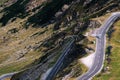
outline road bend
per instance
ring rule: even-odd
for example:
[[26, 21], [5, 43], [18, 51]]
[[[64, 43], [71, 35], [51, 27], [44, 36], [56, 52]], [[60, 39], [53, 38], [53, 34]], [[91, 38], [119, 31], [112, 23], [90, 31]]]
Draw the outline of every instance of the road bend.
[[76, 79], [78, 80], [90, 80], [97, 74], [101, 71], [103, 66], [105, 55], [105, 48], [106, 42], [105, 44], [106, 40], [105, 42], [106, 38], [105, 33], [106, 35], [106, 33], [113, 24], [120, 16], [120, 12], [114, 12], [116, 13], [112, 13], [112, 14], [105, 22], [99, 29], [98, 31], [100, 32], [96, 33], [96, 37], [97, 35], [96, 40], [96, 47], [94, 60], [92, 66], [86, 73], [81, 76]]

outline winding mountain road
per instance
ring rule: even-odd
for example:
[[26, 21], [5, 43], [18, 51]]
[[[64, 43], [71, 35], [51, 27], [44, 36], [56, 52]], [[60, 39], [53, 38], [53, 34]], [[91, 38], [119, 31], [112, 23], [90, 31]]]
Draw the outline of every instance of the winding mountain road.
[[[106, 41], [106, 37], [105, 35], [108, 30], [111, 26], [120, 16], [120, 12], [114, 12], [116, 13], [112, 13], [112, 15], [107, 19], [105, 23], [101, 26], [96, 34], [96, 50], [94, 60], [92, 66], [86, 73], [76, 79], [79, 80], [91, 80], [92, 78], [93, 77], [100, 72], [103, 66], [103, 64], [105, 56], [105, 49]], [[74, 41], [74, 39], [68, 46], [61, 56], [60, 57], [54, 66], [50, 73], [47, 77], [46, 80], [52, 80], [54, 76], [55, 76], [60, 69], [63, 61], [65, 57], [69, 52]], [[9, 73], [11, 74], [6, 74], [2, 76], [0, 76], [0, 80], [4, 80], [6, 78], [10, 77], [14, 74], [16, 73]]]
[[6, 80], [6, 78], [10, 78], [15, 74], [18, 72], [14, 72], [12, 73], [8, 73], [1, 76], [0, 75], [0, 80]]
[[120, 12], [116, 12], [112, 13], [112, 14], [105, 22], [99, 29], [97, 33], [96, 34], [96, 50], [94, 60], [91, 68], [84, 74], [77, 79], [78, 80], [91, 80], [92, 78], [93, 77], [100, 72], [103, 66], [105, 55], [105, 50], [106, 40], [106, 36], [105, 35], [108, 30], [113, 24], [120, 16]]

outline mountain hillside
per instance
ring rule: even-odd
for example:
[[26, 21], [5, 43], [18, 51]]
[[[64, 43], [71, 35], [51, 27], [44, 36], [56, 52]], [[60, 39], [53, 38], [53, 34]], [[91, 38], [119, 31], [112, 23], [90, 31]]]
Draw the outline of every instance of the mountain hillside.
[[90, 52], [85, 50], [92, 48], [92, 51], [94, 51], [94, 46], [93, 42], [88, 39], [85, 35], [86, 32], [93, 28], [98, 28], [101, 24], [98, 20], [94, 20], [93, 18], [97, 18], [116, 11], [119, 11], [120, 7], [120, 1], [118, 0], [106, 0], [108, 1], [100, 0], [0, 0], [0, 75], [12, 72], [19, 72], [12, 76], [13, 77], [9, 80], [45, 80], [45, 76], [50, 70], [54, 65], [62, 54], [66, 51], [65, 49], [69, 48], [70, 43], [73, 41], [72, 46], [70, 49], [69, 54], [65, 57], [63, 65], [56, 75], [54, 76], [54, 80], [66, 80], [62, 78], [71, 73], [72, 73], [69, 80], [74, 80], [89, 69], [78, 60], [86, 56], [91, 53]]

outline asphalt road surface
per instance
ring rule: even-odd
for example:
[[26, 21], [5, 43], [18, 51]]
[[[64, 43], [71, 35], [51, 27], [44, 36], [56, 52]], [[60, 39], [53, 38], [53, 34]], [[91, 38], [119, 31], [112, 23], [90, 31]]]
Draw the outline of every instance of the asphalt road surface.
[[62, 53], [62, 54], [57, 61], [48, 75], [45, 80], [54, 80], [54, 77], [58, 72], [63, 65], [64, 60], [67, 55], [68, 55], [70, 51], [73, 46], [74, 40], [73, 36], [71, 41], [66, 48]]
[[103, 66], [103, 64], [105, 56], [105, 51], [106, 39], [106, 35], [105, 37], [107, 30], [108, 32], [108, 30], [112, 25], [120, 16], [120, 12], [114, 12], [116, 13], [112, 13], [112, 15], [107, 19], [103, 25], [99, 28], [98, 33], [96, 33], [96, 48], [94, 60], [91, 68], [84, 74], [77, 79], [78, 80], [91, 80], [92, 78], [93, 77], [100, 72]]
[[0, 75], [0, 80], [5, 80], [7, 78], [11, 78], [16, 72], [12, 73], [8, 73], [1, 76]]
[[[120, 16], [120, 12], [116, 12], [112, 14], [100, 28], [98, 33], [96, 35], [96, 50], [94, 60], [91, 68], [84, 74], [77, 79], [78, 80], [91, 80], [92, 78], [93, 77], [100, 72], [103, 66], [103, 64], [105, 56], [105, 50], [106, 40], [105, 42], [106, 38], [105, 35], [108, 30], [111, 26]], [[61, 55], [57, 62], [54, 66], [51, 72], [46, 79], [47, 80], [52, 80], [53, 76], [57, 74], [55, 73], [57, 73], [59, 69], [62, 64], [64, 58], [68, 53], [72, 44], [74, 41], [72, 41], [69, 45], [67, 49], [65, 50], [64, 54]], [[16, 73], [9, 73], [2, 76], [0, 76], [0, 80], [4, 80], [6, 78], [10, 77], [14, 74]]]

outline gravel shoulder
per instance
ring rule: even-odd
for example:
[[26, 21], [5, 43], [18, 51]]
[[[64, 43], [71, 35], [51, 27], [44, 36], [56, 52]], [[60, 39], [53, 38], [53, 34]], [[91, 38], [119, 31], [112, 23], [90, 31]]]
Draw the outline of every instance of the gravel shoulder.
[[80, 59], [80, 60], [86, 67], [90, 69], [92, 65], [95, 54], [96, 53], [93, 53], [91, 54], [86, 57]]

